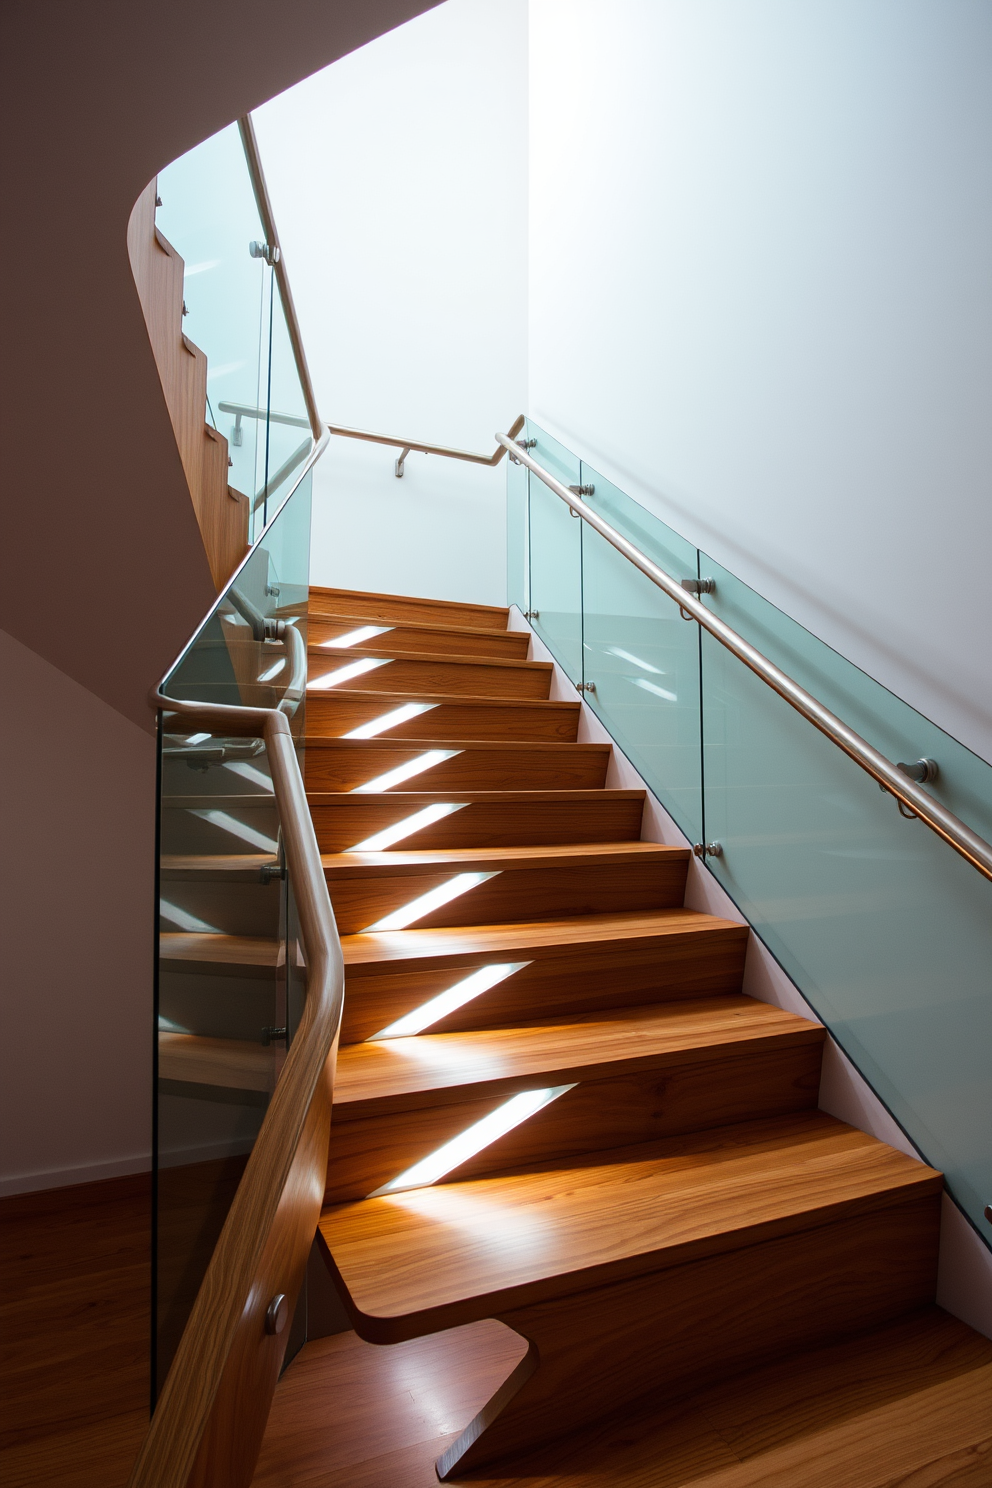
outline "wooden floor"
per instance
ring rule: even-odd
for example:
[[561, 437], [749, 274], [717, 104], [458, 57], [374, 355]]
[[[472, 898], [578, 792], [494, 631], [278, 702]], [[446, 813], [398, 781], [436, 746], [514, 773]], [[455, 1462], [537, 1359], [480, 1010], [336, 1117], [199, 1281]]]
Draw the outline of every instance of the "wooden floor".
[[[987, 1488], [992, 1482], [992, 1344], [934, 1307], [882, 1331], [761, 1370], [673, 1407], [657, 1401], [529, 1458], [517, 1471], [511, 1464], [456, 1480], [482, 1488]], [[500, 1324], [490, 1320], [391, 1347], [376, 1348], [348, 1332], [307, 1345], [279, 1383], [253, 1488], [437, 1488], [434, 1461], [521, 1357], [521, 1342]]]
[[[992, 1345], [935, 1308], [886, 1330], [755, 1373], [667, 1411], [660, 1401], [530, 1459], [525, 1470], [465, 1479], [484, 1488], [986, 1488], [992, 1483]], [[3, 1488], [123, 1488], [147, 1420], [149, 1205], [146, 1179], [126, 1179], [0, 1202], [0, 1256], [4, 1285], [0, 1314], [0, 1478]], [[436, 1488], [434, 1463], [522, 1356], [523, 1341], [496, 1321], [486, 1321], [389, 1347], [366, 1344], [350, 1331], [307, 1344], [278, 1386], [254, 1488]]]
[[0, 1200], [0, 1274], [4, 1280], [0, 1308], [0, 1483], [6, 1488], [56, 1484], [61, 1488], [116, 1488], [125, 1483], [149, 1416], [150, 1182], [145, 1175]]

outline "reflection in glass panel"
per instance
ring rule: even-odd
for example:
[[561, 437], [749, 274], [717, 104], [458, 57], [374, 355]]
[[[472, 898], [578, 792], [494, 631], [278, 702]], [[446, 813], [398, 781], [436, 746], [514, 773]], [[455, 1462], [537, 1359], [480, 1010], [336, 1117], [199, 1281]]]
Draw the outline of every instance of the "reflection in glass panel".
[[[698, 626], [682, 619], [678, 606], [595, 531], [586, 525], [583, 535], [583, 627], [584, 677], [596, 687], [585, 699], [691, 841], [702, 839]], [[600, 515], [675, 578], [696, 578], [697, 551], [583, 462], [582, 484], [596, 488], [586, 500]]]
[[[533, 625], [573, 682], [582, 681], [581, 589], [582, 521], [573, 515], [563, 501], [534, 476], [529, 476], [530, 607]], [[580, 484], [580, 461], [539, 428], [528, 421], [525, 436], [538, 442], [529, 452], [547, 470], [566, 486]]]
[[[192, 729], [177, 714], [164, 713], [161, 736], [156, 1182], [156, 1389], [162, 1384], [271, 1096], [302, 1008], [303, 978], [291, 884], [286, 877], [280, 824], [263, 740]], [[267, 707], [282, 706], [302, 749], [310, 524], [309, 473], [270, 526], [166, 683], [167, 694], [187, 700]], [[279, 621], [300, 633], [301, 646], [276, 633]]]
[[[986, 1053], [992, 1044], [992, 885], [920, 822], [902, 817], [893, 798], [707, 634], [703, 635], [706, 830], [724, 850], [709, 866], [930, 1163], [943, 1169], [952, 1192], [981, 1230], [983, 1209], [992, 1193], [992, 1078]], [[992, 798], [992, 769], [704, 556], [702, 566], [716, 577], [716, 591], [706, 602], [893, 759], [936, 758], [941, 773], [933, 790], [987, 836]]]

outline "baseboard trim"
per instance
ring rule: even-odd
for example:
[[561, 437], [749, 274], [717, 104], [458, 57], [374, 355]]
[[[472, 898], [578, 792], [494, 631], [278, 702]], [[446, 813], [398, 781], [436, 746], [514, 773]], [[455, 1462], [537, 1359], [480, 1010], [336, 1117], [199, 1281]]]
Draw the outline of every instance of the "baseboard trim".
[[38, 1192], [50, 1189], [76, 1186], [151, 1171], [151, 1152], [147, 1152], [127, 1157], [60, 1169], [55, 1169], [0, 1178], [0, 1198]]

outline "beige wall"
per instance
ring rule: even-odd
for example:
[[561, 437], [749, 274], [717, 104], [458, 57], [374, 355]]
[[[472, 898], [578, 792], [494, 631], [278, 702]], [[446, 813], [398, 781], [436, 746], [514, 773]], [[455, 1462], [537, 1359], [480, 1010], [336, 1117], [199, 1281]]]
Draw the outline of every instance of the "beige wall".
[[148, 692], [189, 635], [214, 595], [206, 560], [128, 262], [125, 232], [133, 203], [159, 169], [194, 144], [315, 70], [427, 8], [434, 0], [283, 0], [277, 9], [258, 0], [174, 0], [162, 7], [122, 0], [23, 0], [2, 6], [0, 99], [6, 263], [0, 393], [0, 460], [4, 497], [0, 623], [5, 631], [3, 792], [12, 817], [4, 838], [3, 1057], [12, 1067], [1, 1079], [14, 1107], [2, 1173], [26, 1188], [111, 1172], [138, 1160], [148, 1147], [154, 767]]

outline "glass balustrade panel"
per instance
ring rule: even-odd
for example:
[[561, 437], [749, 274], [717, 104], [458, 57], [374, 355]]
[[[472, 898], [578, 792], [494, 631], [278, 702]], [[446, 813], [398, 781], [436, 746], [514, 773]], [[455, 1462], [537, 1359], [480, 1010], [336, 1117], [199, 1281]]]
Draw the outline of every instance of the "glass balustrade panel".
[[[303, 974], [292, 891], [285, 872], [281, 831], [263, 740], [196, 727], [180, 715], [163, 712], [160, 732], [161, 764], [157, 1017], [155, 1301], [155, 1374], [160, 1389], [279, 1076], [302, 1007]], [[272, 523], [165, 684], [167, 695], [196, 702], [285, 708], [302, 749], [305, 671], [294, 667], [294, 653], [305, 658], [310, 492], [309, 473]], [[264, 634], [265, 622], [282, 621], [300, 631], [301, 648]]]
[[507, 534], [507, 603], [516, 605], [522, 613], [529, 610], [529, 553], [528, 549], [529, 497], [528, 492], [529, 472], [523, 465], [515, 464], [506, 456], [507, 503], [506, 512]]
[[[922, 823], [902, 817], [895, 799], [710, 636], [702, 633], [705, 835], [723, 848], [708, 864], [843, 1048], [929, 1162], [945, 1172], [950, 1190], [985, 1240], [982, 1211], [992, 1196], [992, 1067], [992, 885]], [[701, 574], [716, 581], [705, 603], [893, 761], [937, 760], [939, 775], [929, 789], [987, 839], [992, 839], [992, 768], [795, 623], [705, 555], [700, 556]]]
[[[582, 681], [582, 528], [584, 524], [537, 477], [529, 474], [529, 513], [530, 621], [573, 683]], [[580, 461], [539, 427], [528, 420], [525, 437], [537, 442], [528, 452], [565, 486], [580, 484]]]
[[[700, 840], [702, 829], [699, 650], [698, 626], [684, 620], [677, 605], [591, 527], [583, 523], [582, 591], [583, 676], [593, 687], [584, 698], [692, 843]], [[583, 499], [596, 512], [674, 578], [697, 578], [697, 550], [584, 462], [581, 466], [581, 485], [593, 488]]]

